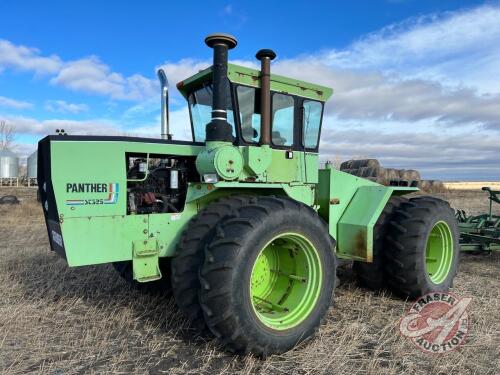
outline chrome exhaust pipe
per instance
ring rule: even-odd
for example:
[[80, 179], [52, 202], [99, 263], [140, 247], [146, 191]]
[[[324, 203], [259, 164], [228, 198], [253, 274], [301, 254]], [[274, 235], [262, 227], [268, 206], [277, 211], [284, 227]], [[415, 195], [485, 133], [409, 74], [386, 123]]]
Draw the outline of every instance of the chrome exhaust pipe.
[[169, 113], [168, 80], [165, 72], [163, 69], [159, 69], [157, 73], [158, 77], [160, 81], [161, 89], [161, 139], [172, 140], [172, 136], [169, 129]]

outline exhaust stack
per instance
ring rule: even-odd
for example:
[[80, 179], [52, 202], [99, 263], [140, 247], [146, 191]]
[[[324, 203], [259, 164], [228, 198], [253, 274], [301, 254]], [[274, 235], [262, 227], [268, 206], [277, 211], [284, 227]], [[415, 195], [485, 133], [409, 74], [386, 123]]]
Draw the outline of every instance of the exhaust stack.
[[169, 107], [168, 84], [168, 80], [166, 74], [163, 69], [159, 69], [157, 73], [161, 86], [161, 139], [172, 140], [172, 136], [169, 129]]
[[256, 53], [256, 58], [261, 61], [260, 85], [261, 87], [261, 130], [260, 145], [269, 145], [271, 138], [271, 105], [270, 82], [270, 62], [276, 57], [276, 53], [270, 49], [261, 49]]
[[233, 49], [237, 44], [236, 38], [228, 34], [219, 33], [210, 35], [205, 38], [205, 42], [209, 47], [213, 49], [213, 97], [211, 122], [206, 125], [206, 141], [225, 141], [232, 142], [233, 138], [232, 133], [232, 128], [227, 122], [227, 104], [226, 100], [227, 90], [227, 78], [228, 50]]

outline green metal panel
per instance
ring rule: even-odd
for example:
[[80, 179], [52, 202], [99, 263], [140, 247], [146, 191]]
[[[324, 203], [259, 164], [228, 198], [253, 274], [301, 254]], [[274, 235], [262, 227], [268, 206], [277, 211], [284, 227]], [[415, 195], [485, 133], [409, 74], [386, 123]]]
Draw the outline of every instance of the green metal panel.
[[373, 228], [385, 206], [392, 194], [392, 189], [384, 186], [361, 186], [356, 191], [348, 206], [342, 215], [338, 223], [337, 244], [337, 253], [339, 257], [345, 257], [353, 259], [365, 260], [369, 262], [373, 262]]
[[302, 181], [300, 174], [300, 159], [296, 152], [292, 159], [287, 159], [285, 150], [272, 149], [271, 159], [271, 163], [267, 169], [267, 173], [266, 180], [269, 182], [281, 182]]
[[373, 227], [389, 198], [393, 195], [401, 195], [410, 193], [419, 190], [416, 188], [383, 186], [368, 180], [333, 169], [329, 165], [324, 169], [320, 169], [316, 201], [319, 206], [318, 212], [328, 223], [330, 235], [337, 240], [337, 255], [342, 258], [372, 261], [373, 247]]
[[62, 236], [64, 240], [67, 261], [70, 266], [78, 266], [105, 263], [132, 259], [133, 242], [137, 240], [149, 240], [149, 235], [148, 228], [149, 224], [147, 215], [120, 215], [116, 216], [93, 216], [78, 218], [72, 218], [64, 219], [61, 225]]
[[[184, 214], [126, 215], [126, 153], [144, 153], [169, 155], [195, 156], [204, 148], [200, 146], [118, 141], [51, 141], [51, 158], [52, 180], [68, 264], [74, 266], [104, 263], [132, 259], [134, 241], [142, 241], [158, 236], [160, 255], [172, 255], [175, 250], [175, 245], [172, 240], [196, 211], [197, 204], [187, 205]], [[162, 228], [172, 228], [171, 232]]]
[[[192, 217], [212, 199], [217, 198], [221, 194], [207, 195], [200, 195], [197, 200], [186, 204], [183, 211], [179, 213], [161, 213], [145, 215], [131, 215], [93, 216], [62, 219], [61, 229], [65, 247], [67, 260], [70, 266], [78, 266], [113, 262], [133, 259], [134, 242], [139, 241], [155, 241], [158, 246], [158, 257], [174, 256], [179, 238], [184, 228]], [[188, 188], [188, 195], [192, 196], [194, 191], [213, 192], [206, 188], [207, 184], [191, 184]], [[203, 190], [196, 187], [201, 185], [205, 186]]]
[[73, 217], [103, 216], [122, 215], [126, 213], [126, 178], [125, 153], [144, 153], [187, 156], [195, 156], [205, 148], [201, 146], [113, 141], [51, 141], [52, 181], [55, 193], [58, 212], [65, 219]]
[[210, 196], [210, 199], [230, 194], [243, 194], [241, 193], [260, 195], [268, 195], [272, 194], [279, 195], [286, 195], [309, 206], [313, 206], [315, 201], [316, 185], [312, 184], [292, 183], [288, 184], [282, 183], [261, 183], [239, 182], [221, 181], [215, 184], [206, 184], [202, 183], [192, 184], [187, 196], [187, 202], [203, 202], [203, 198]]
[[[154, 214], [147, 215], [149, 223], [149, 236], [157, 239], [159, 246], [160, 257], [166, 257], [174, 256], [181, 235], [186, 226], [193, 216], [211, 200], [217, 198], [217, 196], [207, 196], [203, 199], [187, 203], [186, 204], [182, 212], [178, 213]], [[188, 193], [192, 195], [191, 191], [196, 189], [195, 184], [189, 184]]]
[[242, 151], [244, 158], [245, 167], [247, 168], [247, 173], [258, 176], [257, 178], [265, 172], [267, 168], [270, 164], [272, 159], [272, 151], [269, 145], [263, 145], [261, 146], [250, 146], [242, 147]]
[[338, 238], [337, 225], [355, 193], [360, 186], [380, 186], [374, 182], [333, 169], [328, 168], [319, 170], [318, 203], [320, 206], [319, 213], [329, 224], [329, 230], [331, 235], [336, 239]]
[[[324, 102], [332, 95], [333, 90], [327, 87], [293, 79], [275, 74], [271, 74], [271, 90], [273, 91], [286, 93]], [[248, 86], [260, 88], [260, 72], [261, 71], [233, 64], [228, 64], [228, 77], [231, 82]], [[212, 78], [212, 67], [203, 70], [191, 77], [179, 82], [177, 86], [183, 95], [186, 97], [188, 92], [194, 87], [198, 86], [204, 82], [210, 82]]]
[[207, 142], [204, 150], [198, 154], [196, 161], [196, 166], [198, 171], [201, 176], [208, 173], [214, 173], [226, 180], [233, 180], [239, 178], [243, 171], [243, 156], [240, 148], [234, 146], [228, 142]]
[[294, 182], [308, 182], [313, 183], [317, 182], [317, 171], [318, 155], [314, 153], [293, 152], [293, 158], [286, 158], [287, 150], [275, 149], [268, 147], [244, 146], [236, 147], [227, 142], [209, 142], [206, 149], [200, 152], [196, 160], [197, 171], [202, 175], [209, 173], [215, 173], [224, 180], [236, 180], [247, 182], [287, 183]]
[[305, 152], [300, 154], [304, 158], [304, 162], [302, 164], [304, 168], [303, 181], [310, 183], [318, 183], [318, 168], [319, 170], [318, 154], [316, 153]]

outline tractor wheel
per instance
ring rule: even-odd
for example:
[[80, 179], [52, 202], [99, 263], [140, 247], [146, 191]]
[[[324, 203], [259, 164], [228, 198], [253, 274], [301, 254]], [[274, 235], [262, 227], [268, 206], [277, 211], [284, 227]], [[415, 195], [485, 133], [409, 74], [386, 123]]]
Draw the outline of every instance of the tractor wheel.
[[459, 242], [458, 226], [453, 211], [447, 202], [431, 197], [417, 197], [401, 204], [391, 223], [391, 227], [386, 238], [388, 245], [384, 255], [387, 282], [394, 292], [404, 297], [416, 298], [431, 292], [446, 291], [450, 288], [457, 271], [459, 252]]
[[171, 292], [170, 273], [170, 258], [159, 258], [159, 264], [160, 270], [162, 274], [162, 278], [159, 280], [143, 283], [137, 281], [133, 279], [133, 270], [132, 261], [125, 261], [113, 262], [112, 266], [125, 281], [133, 287], [138, 290], [150, 293], [167, 294], [168, 296]]
[[219, 338], [229, 351], [241, 353], [252, 353], [258, 356], [265, 357], [270, 354], [285, 352], [314, 333], [332, 302], [332, 292], [334, 288], [336, 265], [333, 242], [324, 223], [313, 209], [288, 198], [262, 197], [252, 199], [249, 204], [240, 208], [235, 217], [224, 220], [217, 225], [216, 235], [205, 251], [205, 261], [200, 273], [200, 301], [207, 324], [214, 335]]
[[171, 267], [171, 280], [174, 298], [179, 308], [186, 316], [190, 322], [192, 327], [196, 329], [199, 333], [206, 333], [208, 332], [198, 300], [198, 293], [200, 286], [198, 276], [199, 270], [204, 260], [204, 248], [213, 236], [216, 223], [228, 215], [248, 202], [250, 198], [249, 196], [239, 195], [241, 196], [231, 196], [223, 198], [210, 204], [191, 220], [183, 233], [179, 243], [176, 256], [172, 258]]
[[384, 273], [384, 264], [383, 253], [386, 246], [386, 239], [385, 237], [391, 221], [394, 217], [395, 211], [406, 199], [402, 197], [395, 196], [388, 201], [374, 227], [373, 256], [373, 262], [371, 263], [355, 261], [353, 264], [353, 270], [359, 283], [365, 287], [375, 290], [381, 289], [385, 286]]

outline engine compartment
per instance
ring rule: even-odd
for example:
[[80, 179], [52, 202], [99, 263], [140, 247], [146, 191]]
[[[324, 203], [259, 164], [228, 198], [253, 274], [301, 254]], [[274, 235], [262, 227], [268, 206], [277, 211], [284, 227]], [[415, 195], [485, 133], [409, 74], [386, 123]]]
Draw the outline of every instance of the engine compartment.
[[195, 159], [191, 157], [164, 155], [127, 154], [126, 158], [127, 174], [127, 215], [141, 214], [164, 213], [174, 213], [181, 212], [184, 206], [186, 197], [188, 182], [193, 181], [201, 181], [195, 167]]

